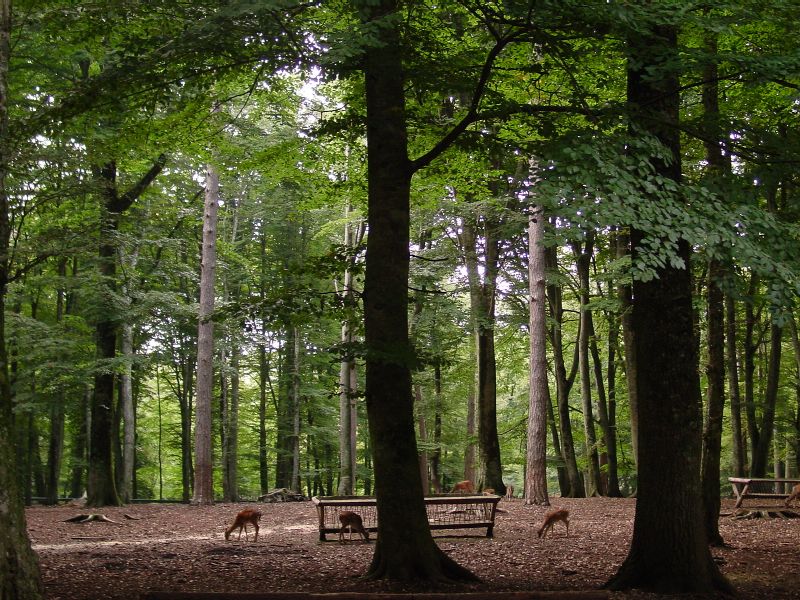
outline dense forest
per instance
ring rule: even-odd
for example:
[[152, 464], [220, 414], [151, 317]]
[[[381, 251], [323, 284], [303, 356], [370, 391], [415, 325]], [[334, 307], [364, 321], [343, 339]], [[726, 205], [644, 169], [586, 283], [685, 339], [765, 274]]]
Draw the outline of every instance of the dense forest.
[[[255, 499], [276, 487], [312, 495], [376, 494], [386, 525], [370, 574], [406, 578], [413, 553], [431, 576], [469, 577], [419, 541], [390, 550], [395, 535], [423, 536], [409, 518], [423, 494], [445, 492], [464, 478], [503, 494], [508, 486], [531, 503], [548, 504], [550, 496], [638, 496], [632, 553], [610, 586], [650, 585], [671, 589], [727, 589], [708, 556], [707, 542], [722, 543], [715, 525], [728, 476], [797, 477], [800, 448], [800, 339], [794, 307], [800, 283], [800, 137], [800, 4], [794, 0], [755, 2], [481, 0], [310, 2], [279, 0], [210, 2], [14, 0], [0, 0], [0, 501], [4, 529], [14, 532], [0, 547], [25, 548], [21, 505], [85, 496], [92, 507], [161, 499], [198, 503]], [[0, 566], [4, 593], [24, 568]], [[682, 543], [693, 551], [663, 558]]]

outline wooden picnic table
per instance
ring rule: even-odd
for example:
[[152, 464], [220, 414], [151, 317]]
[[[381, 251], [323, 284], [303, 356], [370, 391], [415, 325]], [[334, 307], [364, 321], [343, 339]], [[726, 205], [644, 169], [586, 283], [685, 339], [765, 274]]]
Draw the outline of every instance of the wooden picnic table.
[[739, 508], [745, 499], [762, 498], [786, 498], [790, 495], [792, 487], [800, 483], [800, 479], [788, 478], [747, 478], [729, 477], [728, 479], [732, 486], [734, 494], [736, 499], [735, 508]]

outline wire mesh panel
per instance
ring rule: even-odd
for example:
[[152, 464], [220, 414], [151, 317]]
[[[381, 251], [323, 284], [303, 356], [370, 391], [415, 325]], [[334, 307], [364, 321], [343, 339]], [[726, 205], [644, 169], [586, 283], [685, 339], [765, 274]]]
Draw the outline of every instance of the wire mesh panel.
[[[440, 495], [424, 498], [430, 529], [459, 529], [483, 527], [487, 529], [487, 536], [492, 536], [497, 503], [501, 497], [494, 495], [468, 496], [455, 495]], [[340, 496], [312, 497], [318, 513], [320, 540], [325, 541], [327, 533], [338, 533], [341, 527], [338, 515], [344, 511], [350, 511], [360, 515], [366, 529], [376, 531], [378, 527], [378, 517], [375, 497], [358, 496], [346, 497]]]

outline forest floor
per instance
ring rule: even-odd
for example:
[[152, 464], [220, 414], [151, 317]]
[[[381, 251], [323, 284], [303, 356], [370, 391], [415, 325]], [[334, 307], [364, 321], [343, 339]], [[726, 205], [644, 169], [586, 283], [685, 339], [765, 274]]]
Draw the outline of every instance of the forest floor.
[[[434, 532], [438, 543], [445, 552], [479, 576], [483, 583], [431, 589], [361, 580], [374, 551], [374, 542], [351, 541], [345, 544], [319, 541], [315, 508], [309, 501], [257, 505], [263, 513], [259, 541], [224, 540], [224, 531], [238, 511], [252, 503], [227, 504], [199, 507], [177, 504], [140, 504], [98, 510], [117, 523], [96, 521], [82, 523], [64, 522], [68, 518], [91, 511], [76, 506], [32, 507], [25, 512], [32, 544], [39, 556], [47, 600], [137, 599], [145, 591], [274, 592], [458, 592], [566, 590], [597, 590], [609, 579], [626, 557], [632, 533], [635, 499], [582, 499], [551, 498], [552, 506], [570, 509], [571, 525], [568, 538], [560, 522], [544, 541], [535, 536], [546, 508], [524, 505], [523, 500], [500, 501], [493, 539], [482, 536], [483, 529], [458, 532]], [[731, 519], [733, 500], [723, 500], [720, 530], [728, 547], [712, 549], [716, 563], [738, 590], [740, 598], [763, 600], [800, 599], [800, 519]], [[650, 600], [660, 596], [633, 592], [609, 594], [612, 599]], [[746, 500], [746, 508], [757, 503]]]

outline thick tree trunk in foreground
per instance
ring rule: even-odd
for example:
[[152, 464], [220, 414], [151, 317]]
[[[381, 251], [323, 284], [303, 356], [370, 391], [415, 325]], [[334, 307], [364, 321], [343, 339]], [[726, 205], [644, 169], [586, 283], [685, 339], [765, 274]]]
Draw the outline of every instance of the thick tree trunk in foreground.
[[[633, 286], [633, 312], [639, 409], [639, 487], [632, 542], [628, 557], [606, 586], [615, 590], [639, 588], [662, 593], [732, 591], [732, 587], [721, 574], [712, 559], [704, 524], [700, 472], [702, 418], [697, 344], [694, 332], [690, 262], [692, 249], [686, 240], [679, 240], [677, 251], [684, 264], [683, 269], [672, 265], [657, 269], [656, 278], [646, 282], [635, 280]], [[679, 85], [677, 75], [667, 69], [666, 64], [677, 50], [677, 30], [664, 26], [653, 26], [648, 34], [630, 35], [631, 58], [628, 77], [628, 97], [636, 125], [657, 136], [671, 152], [671, 161], [655, 162], [656, 172], [677, 182], [681, 176], [680, 149], [678, 130]], [[645, 233], [634, 228], [631, 233], [634, 262], [639, 258]]]
[[366, 401], [373, 459], [379, 528], [375, 551], [368, 577], [408, 580], [472, 577], [469, 572], [447, 557], [435, 544], [428, 525], [417, 460], [410, 367], [412, 356], [408, 335], [408, 312], [409, 235], [411, 167], [407, 152], [403, 70], [399, 34], [394, 18], [398, 6], [395, 0], [383, 0], [376, 3], [358, 3], [362, 8], [362, 19], [380, 39], [380, 43], [368, 48], [364, 57], [367, 110], [368, 170], [368, 239], [364, 296], [366, 355]]
[[9, 379], [8, 361], [5, 332], [5, 309], [9, 267], [8, 254], [10, 235], [9, 210], [6, 183], [9, 161], [8, 132], [8, 70], [10, 54], [11, 0], [0, 0], [0, 533], [0, 599], [37, 600], [43, 595], [37, 556], [32, 550], [27, 532], [24, 508], [17, 482], [12, 408], [13, 402]]

